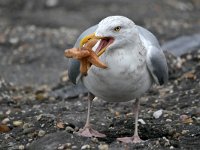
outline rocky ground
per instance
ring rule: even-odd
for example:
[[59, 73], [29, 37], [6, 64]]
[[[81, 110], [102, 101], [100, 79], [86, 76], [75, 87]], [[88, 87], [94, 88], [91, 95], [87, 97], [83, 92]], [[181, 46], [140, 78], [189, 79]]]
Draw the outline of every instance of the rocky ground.
[[[139, 1], [121, 0], [100, 1], [94, 0], [76, 1], [40, 0], [30, 1], [0, 0], [0, 117], [0, 149], [4, 150], [27, 149], [37, 150], [72, 149], [97, 149], [104, 150], [109, 149], [113, 150], [120, 149], [199, 149], [200, 145], [200, 48], [198, 43], [200, 27], [200, 4], [198, 0], [156, 0], [152, 2], [144, 0]], [[146, 94], [141, 99], [141, 107], [139, 133], [144, 142], [140, 144], [124, 144], [116, 141], [116, 137], [129, 136], [133, 134], [134, 120], [131, 113], [131, 102], [123, 103], [110, 103], [97, 99], [94, 100], [91, 115], [92, 123], [96, 129], [106, 134], [107, 138], [91, 138], [79, 137], [75, 133], [79, 128], [83, 127], [85, 121], [87, 108], [87, 101], [85, 100], [85, 90], [79, 86], [75, 86], [68, 80], [67, 73], [67, 60], [63, 55], [64, 49], [72, 47], [78, 35], [86, 28], [91, 25], [98, 23], [104, 16], [118, 14], [127, 16], [133, 19], [136, 23], [145, 27], [152, 31], [158, 38], [163, 47], [173, 51], [177, 49], [182, 52], [184, 48], [189, 51], [185, 54], [179, 53], [175, 56], [166, 53], [169, 66], [170, 76], [169, 83], [161, 87], [155, 86]], [[186, 41], [185, 36], [189, 37]]]

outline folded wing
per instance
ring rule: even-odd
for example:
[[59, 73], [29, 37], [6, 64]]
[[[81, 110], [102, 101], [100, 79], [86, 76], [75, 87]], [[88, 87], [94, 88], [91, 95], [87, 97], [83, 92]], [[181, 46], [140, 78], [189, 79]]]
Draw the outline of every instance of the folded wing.
[[162, 85], [166, 83], [167, 83], [168, 79], [168, 69], [166, 59], [164, 54], [156, 38], [152, 33], [145, 29], [139, 26], [138, 27], [139, 35], [144, 45], [147, 50], [146, 60], [147, 66], [154, 80], [157, 84]]

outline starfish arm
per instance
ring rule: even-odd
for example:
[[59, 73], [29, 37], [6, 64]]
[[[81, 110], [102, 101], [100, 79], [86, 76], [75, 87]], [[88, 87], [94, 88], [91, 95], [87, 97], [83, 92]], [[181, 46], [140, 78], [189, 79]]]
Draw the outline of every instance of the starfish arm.
[[81, 59], [89, 56], [90, 54], [91, 53], [87, 50], [81, 50], [78, 48], [73, 48], [65, 50], [65, 56], [69, 58]]
[[108, 67], [103, 63], [100, 61], [95, 52], [91, 51], [90, 52], [90, 57], [88, 58], [88, 62], [89, 62], [97, 67], [105, 69], [106, 68]]
[[88, 71], [87, 67], [87, 63], [88, 65], [87, 59], [81, 59], [80, 62], [80, 72], [85, 75], [87, 75], [87, 69]]

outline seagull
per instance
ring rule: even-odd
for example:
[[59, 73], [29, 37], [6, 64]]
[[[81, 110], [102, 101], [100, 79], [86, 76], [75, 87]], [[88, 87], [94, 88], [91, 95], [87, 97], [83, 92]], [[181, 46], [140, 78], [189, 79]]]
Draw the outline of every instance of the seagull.
[[97, 24], [89, 28], [82, 33], [77, 40], [74, 46], [76, 48], [83, 47], [90, 39], [99, 39], [92, 49], [99, 57], [100, 61], [106, 64], [107, 68], [103, 69], [92, 65], [86, 75], [80, 75], [80, 62], [75, 59], [70, 59], [68, 65], [68, 76], [71, 81], [76, 84], [81, 83], [88, 89], [88, 110], [86, 123], [84, 127], [78, 131], [79, 135], [87, 137], [105, 137], [106, 135], [95, 130], [91, 127], [90, 120], [90, 109], [92, 100], [96, 97], [109, 102], [125, 102], [135, 100], [134, 104], [133, 104], [135, 119], [134, 135], [130, 137], [125, 137], [117, 138], [117, 140], [127, 143], [138, 143], [143, 141], [138, 134], [138, 118], [140, 103], [140, 97], [151, 88], [154, 83], [162, 85], [168, 82], [168, 69], [165, 56], [155, 36], [151, 32], [144, 28], [135, 24], [131, 19], [123, 16], [108, 16]]

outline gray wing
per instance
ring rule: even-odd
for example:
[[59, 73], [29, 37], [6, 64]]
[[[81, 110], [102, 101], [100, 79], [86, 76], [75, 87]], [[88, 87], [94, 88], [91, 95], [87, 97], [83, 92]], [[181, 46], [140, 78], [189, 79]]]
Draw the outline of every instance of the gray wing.
[[[80, 62], [78, 60], [74, 59], [69, 59], [68, 68], [68, 75], [70, 80], [75, 84], [76, 84], [77, 77], [79, 76], [80, 72]], [[74, 46], [74, 47], [78, 48], [79, 46], [79, 44], [82, 38], [85, 37], [85, 36], [95, 32], [95, 31], [97, 27], [97, 25], [95, 25], [91, 27], [84, 31], [78, 38]]]
[[146, 59], [147, 66], [156, 83], [161, 85], [166, 83], [168, 80], [168, 69], [166, 59], [164, 54], [156, 38], [152, 33], [145, 29], [139, 26], [138, 27], [139, 35], [144, 45], [147, 50], [147, 54]]

